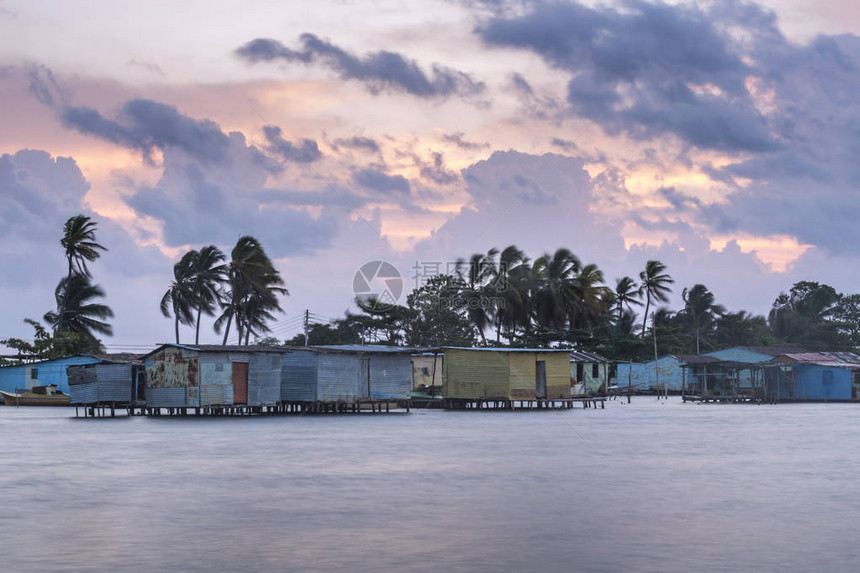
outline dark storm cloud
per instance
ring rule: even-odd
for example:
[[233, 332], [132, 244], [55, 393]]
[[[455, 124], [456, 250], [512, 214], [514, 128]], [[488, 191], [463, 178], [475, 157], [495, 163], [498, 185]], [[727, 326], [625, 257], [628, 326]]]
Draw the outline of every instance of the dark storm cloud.
[[477, 142], [466, 140], [464, 132], [458, 132], [456, 133], [446, 134], [441, 137], [444, 142], [452, 144], [461, 149], [466, 150], [474, 150], [487, 148], [491, 145], [485, 142]]
[[335, 140], [334, 145], [336, 151], [339, 147], [343, 147], [377, 153], [380, 151], [380, 146], [373, 138], [358, 136], [348, 138]]
[[410, 60], [398, 53], [383, 50], [360, 57], [314, 35], [306, 33], [300, 37], [301, 49], [294, 50], [273, 39], [256, 39], [238, 48], [235, 53], [241, 58], [251, 63], [281, 61], [292, 63], [320, 63], [335, 71], [343, 80], [357, 80], [365, 83], [374, 95], [384, 90], [404, 92], [422, 98], [447, 97], [453, 95], [468, 97], [479, 95], [487, 89], [482, 82], [477, 81], [469, 74], [439, 65], [433, 65], [430, 72], [425, 72], [414, 60]]
[[60, 115], [66, 125], [77, 130], [141, 152], [148, 158], [155, 148], [165, 150], [169, 148], [180, 149], [199, 159], [213, 162], [226, 160], [229, 143], [228, 136], [212, 120], [198, 120], [181, 114], [175, 107], [146, 99], [134, 99], [124, 104], [117, 120], [106, 119], [97, 110], [83, 106], [68, 106]]
[[420, 168], [420, 173], [421, 177], [434, 183], [441, 185], [448, 185], [454, 183], [459, 180], [458, 174], [446, 168], [442, 152], [431, 152], [431, 161], [427, 162], [420, 161], [420, 158], [416, 158], [416, 163]]
[[357, 184], [368, 189], [383, 193], [394, 192], [408, 195], [411, 190], [409, 181], [404, 177], [400, 175], [389, 175], [378, 169], [374, 168], [367, 168], [353, 173], [353, 181]]
[[281, 134], [282, 131], [280, 127], [268, 125], [264, 127], [264, 132], [268, 145], [269, 150], [287, 161], [303, 163], [310, 163], [318, 160], [323, 156], [316, 141], [309, 139], [303, 139], [298, 143], [291, 142], [283, 138]]
[[[536, 52], [548, 63], [571, 74], [568, 85], [568, 104], [573, 112], [597, 122], [610, 134], [624, 133], [638, 138], [649, 138], [670, 132], [699, 147], [730, 151], [766, 151], [778, 148], [765, 119], [757, 110], [745, 87], [745, 78], [750, 72], [737, 43], [715, 22], [711, 13], [696, 6], [679, 6], [633, 1], [625, 3], [623, 11], [605, 8], [592, 8], [581, 4], [540, 3], [521, 16], [491, 18], [475, 30], [483, 41], [492, 46], [527, 49]], [[740, 25], [738, 11], [723, 9], [721, 13], [728, 23]], [[774, 24], [764, 11], [753, 11], [759, 22]], [[520, 89], [530, 93], [531, 87], [520, 77]]]

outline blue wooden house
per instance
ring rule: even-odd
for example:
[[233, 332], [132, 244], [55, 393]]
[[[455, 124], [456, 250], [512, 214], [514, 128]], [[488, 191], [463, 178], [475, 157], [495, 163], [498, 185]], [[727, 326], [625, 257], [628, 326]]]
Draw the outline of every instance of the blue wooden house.
[[771, 361], [762, 365], [765, 392], [771, 401], [848, 401], [860, 399], [860, 355], [848, 352], [813, 352], [811, 353], [787, 353], [776, 357]]
[[60, 358], [10, 366], [0, 367], [0, 390], [14, 393], [16, 389], [29, 389], [37, 386], [56, 385], [59, 390], [67, 394], [70, 390], [68, 381], [67, 368], [71, 366], [118, 361], [128, 357], [128, 355], [101, 355], [79, 354]]

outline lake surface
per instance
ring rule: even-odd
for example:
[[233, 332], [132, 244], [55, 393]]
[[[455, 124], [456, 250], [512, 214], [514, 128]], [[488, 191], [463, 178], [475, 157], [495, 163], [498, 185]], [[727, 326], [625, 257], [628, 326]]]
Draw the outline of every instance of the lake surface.
[[415, 409], [411, 414], [178, 419], [162, 418], [73, 419], [74, 410], [0, 407], [0, 543], [3, 571], [416, 571], [420, 572], [621, 571], [858, 571], [860, 562], [860, 404], [699, 405], [634, 396], [633, 403], [608, 402], [605, 410], [577, 409], [558, 412], [450, 412]]

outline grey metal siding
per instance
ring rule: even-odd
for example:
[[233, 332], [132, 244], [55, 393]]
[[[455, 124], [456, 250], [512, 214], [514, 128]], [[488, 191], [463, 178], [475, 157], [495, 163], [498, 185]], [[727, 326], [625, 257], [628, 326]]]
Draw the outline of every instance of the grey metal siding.
[[411, 394], [411, 356], [403, 354], [390, 356], [382, 355], [370, 355], [370, 397], [376, 399], [409, 398]]
[[146, 405], [149, 407], [183, 407], [191, 405], [196, 407], [196, 403], [192, 404], [188, 404], [186, 388], [180, 387], [172, 387], [162, 388], [158, 387], [156, 388], [147, 388], [146, 399]]
[[70, 384], [70, 404], [89, 404], [96, 403], [98, 399], [98, 384], [96, 381]]
[[318, 371], [317, 399], [323, 401], [340, 401], [353, 402], [362, 396], [359, 387], [360, 369], [365, 365], [359, 356], [347, 354], [321, 354], [317, 357], [319, 362]]
[[131, 401], [132, 395], [132, 364], [97, 364], [93, 369], [95, 369], [98, 388], [98, 394], [97, 398], [98, 402], [127, 402]]
[[213, 384], [211, 385], [204, 385], [200, 387], [200, 406], [220, 406], [233, 404], [233, 384]]
[[310, 351], [294, 351], [282, 356], [280, 398], [283, 401], [313, 401], [317, 399], [317, 385], [318, 353]]
[[255, 353], [250, 356], [249, 367], [248, 396], [248, 405], [256, 406], [277, 404], [280, 399], [281, 383], [281, 358], [279, 353]]

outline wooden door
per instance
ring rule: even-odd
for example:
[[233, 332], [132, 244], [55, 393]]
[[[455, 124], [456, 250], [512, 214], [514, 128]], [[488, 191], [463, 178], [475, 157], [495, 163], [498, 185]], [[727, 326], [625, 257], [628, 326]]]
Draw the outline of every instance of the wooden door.
[[546, 366], [545, 361], [537, 361], [535, 373], [536, 373], [535, 384], [535, 396], [539, 399], [547, 398], [547, 389]]
[[248, 384], [248, 363], [238, 362], [233, 362], [231, 379], [233, 386], [233, 404], [247, 404]]

